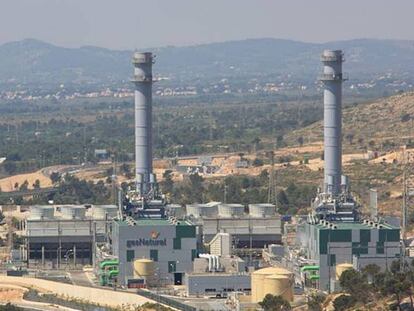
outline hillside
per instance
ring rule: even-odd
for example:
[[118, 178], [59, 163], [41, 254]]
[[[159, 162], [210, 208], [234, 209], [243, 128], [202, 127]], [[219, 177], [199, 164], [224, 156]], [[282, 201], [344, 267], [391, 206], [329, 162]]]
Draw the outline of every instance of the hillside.
[[[414, 72], [414, 41], [404, 41], [363, 39], [318, 44], [276, 39], [251, 39], [253, 40], [233, 41], [183, 47], [164, 47], [151, 49], [157, 56], [157, 73], [167, 77], [176, 82], [204, 83], [210, 79], [237, 78], [244, 80], [263, 77], [288, 79], [292, 81], [313, 83], [320, 68], [319, 57], [321, 51], [326, 48], [336, 49], [340, 48], [345, 51], [347, 60], [346, 71], [350, 72], [353, 83], [360, 81], [368, 82], [374, 79], [391, 75], [393, 79], [410, 80]], [[54, 84], [59, 83], [126, 83], [131, 71], [130, 59], [132, 51], [119, 51], [89, 46], [77, 48], [65, 48], [31, 39], [7, 43], [0, 46], [0, 83]]]
[[[414, 119], [414, 93], [406, 93], [370, 102], [359, 104], [343, 109], [343, 128], [344, 146], [345, 150], [354, 150], [355, 148], [370, 149], [380, 149], [392, 147], [392, 145], [398, 146], [402, 144], [409, 144], [412, 139], [414, 142], [414, 129], [413, 125]], [[288, 140], [291, 143], [295, 143], [299, 137], [303, 137], [307, 141], [319, 141], [323, 140], [323, 122], [319, 121], [307, 127], [294, 131], [289, 135]]]

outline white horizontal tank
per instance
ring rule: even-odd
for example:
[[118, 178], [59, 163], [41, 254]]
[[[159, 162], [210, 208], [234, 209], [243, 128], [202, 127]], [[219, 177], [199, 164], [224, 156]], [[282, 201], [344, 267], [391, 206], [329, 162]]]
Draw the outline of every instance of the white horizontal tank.
[[186, 214], [185, 207], [179, 204], [169, 204], [166, 206], [166, 210], [169, 216], [175, 217], [178, 218], [184, 218], [184, 217]]
[[62, 219], [84, 219], [85, 217], [86, 209], [84, 206], [66, 205], [64, 206], [62, 206], [61, 209]]
[[252, 217], [256, 217], [260, 218], [265, 217], [270, 217], [275, 215], [276, 214], [276, 210], [275, 205], [266, 203], [261, 203], [259, 204], [249, 204], [249, 215]]
[[105, 219], [107, 216], [107, 219], [112, 219], [116, 217], [118, 212], [118, 207], [115, 205], [94, 205], [93, 208], [93, 218], [96, 219]]
[[210, 217], [217, 217], [218, 213], [218, 207], [219, 203], [213, 202], [209, 202], [211, 203], [201, 204], [190, 204], [186, 206], [186, 212], [187, 216], [192, 216], [196, 218]]
[[52, 219], [54, 218], [54, 210], [55, 210], [53, 206], [37, 205], [35, 206], [31, 206], [30, 209], [30, 214], [29, 219], [33, 220]]
[[223, 218], [229, 218], [238, 217], [242, 217], [244, 214], [244, 205], [240, 204], [220, 204], [218, 208], [218, 215]]

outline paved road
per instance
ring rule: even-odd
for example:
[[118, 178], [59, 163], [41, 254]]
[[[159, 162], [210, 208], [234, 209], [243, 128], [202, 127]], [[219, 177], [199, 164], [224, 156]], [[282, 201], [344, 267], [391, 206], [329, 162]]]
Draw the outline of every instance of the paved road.
[[71, 281], [72, 281], [74, 285], [81, 286], [85, 286], [90, 287], [94, 285], [89, 279], [84, 271], [77, 271], [75, 272], [71, 272], [69, 273]]

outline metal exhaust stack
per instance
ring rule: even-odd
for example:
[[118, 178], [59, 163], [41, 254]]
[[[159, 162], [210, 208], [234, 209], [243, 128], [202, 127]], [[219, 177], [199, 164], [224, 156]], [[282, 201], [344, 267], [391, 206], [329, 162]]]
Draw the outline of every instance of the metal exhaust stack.
[[345, 80], [342, 73], [343, 53], [341, 50], [325, 50], [321, 56], [321, 60], [324, 66], [323, 73], [320, 78], [324, 86], [324, 192], [334, 196], [339, 194], [341, 190], [342, 160], [342, 139], [341, 135], [342, 129], [342, 82]]
[[134, 72], [133, 82], [135, 85], [135, 153], [136, 175], [136, 184], [137, 190], [141, 196], [147, 196], [151, 191], [152, 185], [155, 181], [155, 177], [152, 173], [152, 87], [153, 80], [152, 73], [153, 55], [149, 52], [143, 53], [135, 52], [133, 56]]

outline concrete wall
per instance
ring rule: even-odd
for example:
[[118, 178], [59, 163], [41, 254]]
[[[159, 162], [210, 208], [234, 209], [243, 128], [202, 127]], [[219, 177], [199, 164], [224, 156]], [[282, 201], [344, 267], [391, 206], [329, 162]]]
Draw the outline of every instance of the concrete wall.
[[185, 276], [186, 290], [188, 296], [202, 295], [210, 295], [214, 296], [218, 294], [222, 295], [229, 292], [234, 291], [250, 291], [251, 284], [251, 280], [250, 275], [244, 274], [188, 274]]

